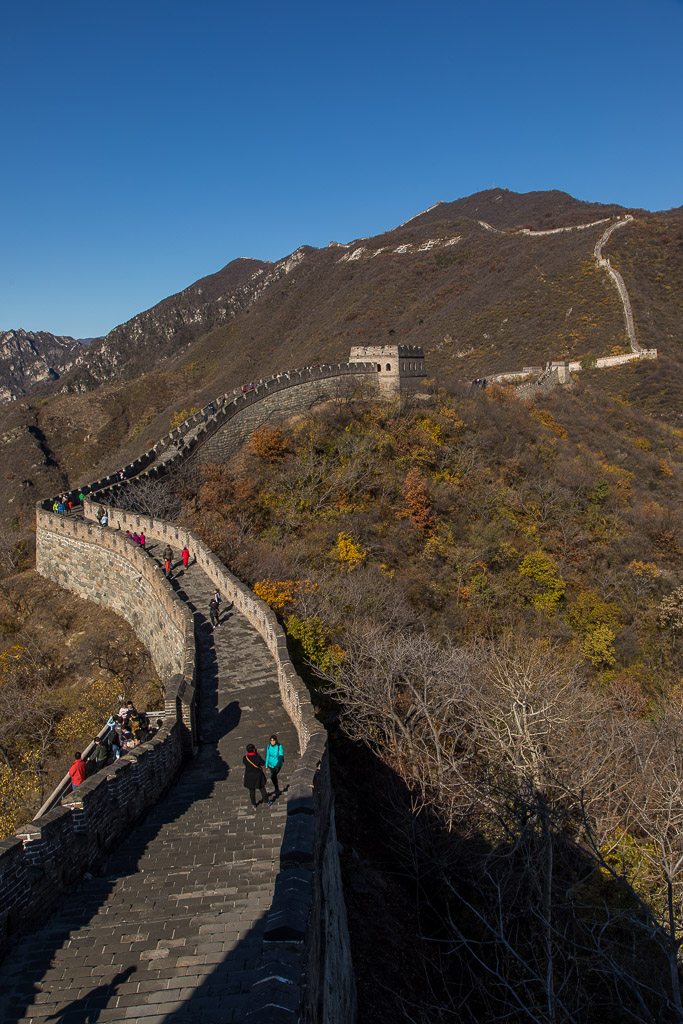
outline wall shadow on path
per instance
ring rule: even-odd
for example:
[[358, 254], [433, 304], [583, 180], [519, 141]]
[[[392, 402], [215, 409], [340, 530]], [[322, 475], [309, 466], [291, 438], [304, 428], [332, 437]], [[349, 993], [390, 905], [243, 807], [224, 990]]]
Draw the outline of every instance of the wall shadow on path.
[[[232, 950], [219, 957], [208, 975], [201, 980], [189, 973], [183, 979], [186, 993], [188, 987], [192, 987], [192, 993], [176, 1001], [172, 1000], [172, 991], [163, 994], [168, 1000], [164, 1003], [154, 1003], [155, 996], [150, 995], [150, 1007], [155, 1006], [159, 1016], [154, 1018], [154, 1024], [224, 1024], [228, 1021], [242, 1021], [250, 1006], [252, 985], [257, 978], [255, 967], [246, 967], [247, 963], [257, 965], [261, 957], [267, 910], [255, 922], [246, 935], [239, 939]], [[283, 1020], [297, 1019], [293, 1016], [282, 1017], [273, 1006], [272, 1024], [278, 1024]], [[298, 1005], [299, 993], [298, 986], [290, 985]], [[72, 1024], [86, 1024], [81, 1019]], [[193, 977], [198, 982], [193, 985]], [[145, 1018], [140, 1016], [143, 1023]]]
[[[201, 643], [202, 676], [202, 704], [210, 709], [211, 728], [195, 758], [187, 762], [163, 799], [131, 826], [131, 833], [119, 846], [105, 855], [97, 872], [65, 890], [59, 906], [40, 928], [23, 937], [13, 950], [0, 965], [0, 1020], [5, 1024], [13, 1024], [32, 1015], [29, 1011], [40, 993], [43, 1012], [47, 1008], [43, 996], [51, 989], [50, 975], [60, 950], [73, 940], [72, 932], [87, 927], [105, 905], [121, 879], [139, 874], [140, 860], [162, 830], [180, 818], [195, 802], [209, 799], [218, 782], [227, 778], [231, 768], [218, 749], [218, 742], [239, 724], [241, 713], [238, 701], [232, 701], [218, 714], [216, 688], [217, 672], [212, 637], [208, 635]], [[107, 984], [100, 984], [104, 971], [92, 976], [92, 990], [75, 1001], [67, 1017], [65, 1006], [50, 1019], [67, 1024], [82, 1024], [99, 1018], [88, 1017], [102, 1000], [105, 990], [124, 981], [126, 973], [140, 965], [140, 948], [120, 951], [119, 960], [111, 970], [119, 972]], [[77, 939], [84, 959], [95, 956], [95, 936], [83, 935]], [[58, 964], [65, 969], [80, 965], [65, 956]], [[87, 988], [89, 976], [80, 976], [76, 982], [82, 990]], [[134, 931], [138, 925], [133, 921], [128, 929], [122, 922], [122, 930]]]
[[115, 975], [109, 983], [103, 983], [84, 997], [76, 999], [69, 1003], [62, 1009], [48, 1016], [45, 1020], [52, 1021], [57, 1021], [57, 1024], [71, 1024], [76, 1021], [80, 1024], [95, 1024], [100, 1020], [101, 1012], [107, 1008], [112, 999], [117, 995], [118, 987], [128, 979], [136, 970], [136, 966], [131, 966]]

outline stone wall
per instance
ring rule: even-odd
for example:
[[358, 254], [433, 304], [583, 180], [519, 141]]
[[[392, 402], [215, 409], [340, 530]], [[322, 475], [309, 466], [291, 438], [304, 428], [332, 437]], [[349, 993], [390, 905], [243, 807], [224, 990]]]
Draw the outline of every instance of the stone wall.
[[165, 681], [176, 674], [194, 675], [194, 638], [192, 617], [184, 604], [175, 597], [172, 588], [155, 562], [123, 534], [93, 524], [37, 510], [36, 567], [38, 572], [79, 596], [106, 607], [125, 618], [141, 641], [149, 650], [159, 676]]
[[[157, 802], [176, 777], [184, 757], [183, 725], [169, 716], [154, 737], [84, 782], [78, 789], [63, 799], [62, 804], [17, 831], [14, 837], [0, 841], [0, 959], [19, 936], [37, 925], [51, 912], [64, 886], [75, 883], [89, 870], [94, 868], [106, 851], [122, 836], [128, 833], [133, 822], [147, 809]], [[180, 692], [185, 681], [181, 675], [168, 683], [167, 696], [180, 699]]]
[[85, 782], [54, 808], [20, 829], [9, 839], [0, 842], [0, 957], [11, 944], [16, 936], [38, 924], [51, 910], [63, 886], [75, 882], [87, 872], [146, 809], [154, 805], [173, 782], [184, 759], [195, 746], [195, 648], [192, 616], [153, 561], [124, 535], [38, 509], [37, 514], [36, 546], [38, 571], [74, 593], [123, 615], [149, 650], [165, 686], [165, 721], [155, 736]]
[[223, 461], [242, 448], [253, 432], [265, 423], [276, 423], [294, 414], [307, 412], [317, 406], [335, 399], [342, 400], [354, 398], [377, 399], [377, 374], [358, 374], [354, 372], [298, 382], [295, 386], [281, 387], [276, 391], [255, 393], [252, 400], [247, 392], [247, 398], [228, 421], [205, 440], [198, 450], [196, 458], [202, 463]]
[[[78, 595], [104, 605], [125, 617], [150, 652], [163, 679], [174, 673], [166, 701], [167, 721], [158, 744], [166, 753], [142, 761], [143, 747], [127, 755], [138, 774], [129, 777], [137, 795], [130, 803], [138, 815], [172, 780], [182, 757], [195, 744], [194, 695], [195, 651], [191, 617], [154, 561], [124, 534], [143, 531], [149, 540], [170, 544], [177, 555], [185, 544], [210, 579], [260, 633], [276, 663], [281, 700], [297, 730], [301, 756], [291, 779], [280, 865], [264, 938], [258, 982], [252, 991], [247, 1019], [254, 1024], [273, 1021], [273, 1005], [291, 1008], [292, 1019], [314, 1024], [350, 1024], [356, 1017], [355, 989], [337, 845], [326, 733], [315, 717], [307, 689], [290, 662], [284, 633], [271, 609], [235, 578], [196, 536], [178, 526], [116, 509], [116, 496], [130, 479], [160, 476], [192, 456], [203, 462], [220, 461], [237, 451], [257, 427], [334, 399], [375, 399], [381, 394], [376, 363], [356, 362], [287, 372], [215, 400], [119, 472], [69, 492], [66, 497], [76, 505], [83, 491], [84, 521], [52, 513], [53, 498], [42, 502], [37, 513], [37, 570]], [[117, 837], [115, 807], [126, 778], [125, 758], [65, 798], [62, 806], [48, 813], [0, 850], [0, 922], [24, 916], [29, 925], [46, 908], [45, 897], [51, 886], [65, 884], [77, 878]], [[68, 872], [57, 878], [60, 844], [72, 852]], [[25, 886], [33, 857], [40, 859], [42, 882]], [[102, 503], [109, 509], [109, 526], [103, 529], [95, 523], [95, 512]], [[87, 854], [80, 858], [68, 836], [79, 835]], [[425, 376], [422, 360], [413, 375]]]
[[[228, 601], [233, 601], [236, 608], [261, 635], [276, 663], [281, 697], [284, 706], [297, 731], [301, 754], [305, 750], [311, 735], [325, 731], [315, 717], [307, 688], [296, 672], [289, 657], [285, 634], [273, 611], [229, 571], [211, 550], [192, 532], [182, 527], [159, 520], [113, 508], [109, 509], [109, 527], [103, 530], [92, 523], [99, 502], [87, 499], [84, 504], [85, 528], [96, 537], [101, 534], [114, 536], [122, 546], [135, 548], [142, 559], [154, 563], [136, 544], [125, 537], [125, 532], [144, 532], [147, 541], [157, 541], [171, 546], [178, 559], [183, 546], [187, 546], [190, 554]], [[157, 573], [163, 578], [163, 572], [154, 565]], [[163, 579], [171, 592], [173, 588]]]
[[[273, 901], [267, 917], [257, 982], [252, 989], [246, 1021], [250, 1024], [272, 1024], [274, 1019], [300, 1024], [350, 1024], [356, 1019], [356, 993], [338, 851], [326, 736], [320, 732], [313, 736], [292, 777], [288, 801], [288, 817]], [[273, 1007], [280, 1007], [292, 1015], [274, 1017]]]
[[[275, 661], [282, 702], [297, 731], [301, 756], [292, 773], [287, 804], [287, 817], [273, 899], [267, 920], [257, 984], [252, 990], [248, 1018], [250, 1024], [272, 1024], [272, 1005], [291, 1006], [306, 1024], [350, 1024], [355, 1018], [355, 989], [334, 819], [334, 797], [329, 771], [326, 731], [315, 717], [308, 690], [290, 661], [285, 634], [273, 611], [229, 571], [195, 533], [176, 525], [110, 507], [108, 528], [102, 529], [93, 523], [99, 501], [86, 499], [84, 506], [86, 521], [80, 527], [95, 539], [112, 536], [125, 549], [133, 548], [142, 559], [152, 560], [124, 534], [143, 531], [147, 540], [171, 545], [177, 558], [184, 545], [216, 586], [261, 635]], [[60, 517], [40, 512], [42, 524]]]

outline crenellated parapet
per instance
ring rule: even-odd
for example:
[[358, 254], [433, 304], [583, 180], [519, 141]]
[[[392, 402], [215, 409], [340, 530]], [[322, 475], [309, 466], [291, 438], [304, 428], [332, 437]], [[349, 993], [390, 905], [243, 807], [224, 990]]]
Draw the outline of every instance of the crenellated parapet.
[[[353, 350], [348, 363], [318, 365], [276, 374], [221, 395], [119, 471], [66, 493], [66, 501], [83, 512], [82, 518], [53, 512], [54, 498], [38, 503], [36, 525], [37, 570], [69, 591], [122, 615], [147, 647], [165, 687], [164, 725], [158, 734], [60, 800], [0, 847], [0, 944], [33, 924], [50, 909], [62, 886], [77, 880], [114, 844], [125, 829], [163, 794], [197, 746], [196, 707], [197, 652], [192, 615], [154, 559], [125, 533], [145, 533], [148, 543], [169, 544], [176, 550], [187, 544], [202, 571], [263, 639], [275, 664], [281, 701], [297, 732], [300, 756], [291, 773], [279, 869], [265, 926], [262, 955], [246, 1018], [253, 1024], [272, 1020], [272, 1003], [292, 1004], [292, 976], [307, 980], [298, 984], [300, 1020], [343, 1024], [354, 1017], [355, 995], [336, 838], [326, 732], [315, 717], [307, 689], [290, 661], [285, 634], [272, 610], [230, 573], [198, 537], [181, 526], [117, 509], [117, 497], [130, 481], [161, 477], [187, 460], [220, 461], [238, 449], [258, 427], [331, 401], [372, 400], [413, 392], [425, 378], [423, 352], [415, 346], [383, 346]], [[101, 528], [95, 515], [101, 504], [108, 510], [108, 525]]]
[[[285, 371], [248, 384], [219, 396], [160, 439], [153, 447], [119, 470], [88, 484], [65, 492], [67, 499], [78, 505], [80, 493], [97, 497], [102, 504], [115, 503], [117, 494], [129, 479], [153, 479], [164, 475], [191, 457], [202, 463], [224, 460], [239, 450], [257, 428], [266, 423], [275, 423], [291, 415], [308, 411], [331, 401], [371, 400], [413, 393], [423, 385], [426, 376], [423, 351], [418, 346], [380, 346], [366, 348], [354, 348], [348, 363], [324, 364]], [[49, 512], [55, 497], [42, 501], [38, 506]]]
[[170, 544], [176, 550], [187, 544], [202, 571], [262, 637], [274, 661], [282, 704], [296, 729], [301, 753], [291, 772], [279, 868], [265, 925], [263, 947], [247, 1018], [252, 1024], [270, 1021], [274, 996], [289, 1005], [296, 991], [302, 1020], [345, 1024], [355, 1004], [355, 985], [351, 962], [335, 830], [333, 790], [330, 779], [326, 732], [315, 717], [308, 691], [289, 659], [285, 634], [272, 610], [229, 572], [194, 533], [176, 525], [109, 507], [109, 527], [100, 527], [95, 518], [100, 496], [85, 499], [81, 519], [37, 508], [37, 570], [77, 595], [122, 614], [146, 645], [166, 686], [164, 726], [154, 738], [91, 778], [0, 846], [0, 949], [27, 928], [33, 927], [50, 909], [63, 886], [77, 881], [168, 788], [196, 746], [195, 689], [197, 658], [192, 615], [149, 553], [126, 537], [126, 531], [146, 534], [147, 544]]

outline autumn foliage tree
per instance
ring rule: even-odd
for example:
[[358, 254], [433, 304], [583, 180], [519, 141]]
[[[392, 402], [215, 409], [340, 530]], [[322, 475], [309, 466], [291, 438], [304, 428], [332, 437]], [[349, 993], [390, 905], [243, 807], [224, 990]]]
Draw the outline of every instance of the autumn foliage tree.
[[289, 449], [288, 440], [281, 428], [264, 424], [251, 435], [249, 445], [254, 454], [263, 459], [274, 462], [284, 457]]
[[683, 668], [678, 642], [683, 626], [679, 480], [683, 462], [683, 437], [632, 408], [577, 387], [524, 405], [504, 390], [436, 396], [430, 408], [388, 404], [368, 409], [343, 406], [301, 419], [289, 434], [285, 453], [271, 427], [227, 467], [207, 468], [191, 514], [210, 527], [221, 552], [238, 516], [249, 517], [247, 578], [282, 619], [300, 665], [317, 666], [335, 722], [385, 766], [386, 792], [368, 794], [382, 808], [382, 840], [394, 874], [411, 878], [418, 900], [421, 938], [411, 950], [422, 957], [426, 991], [397, 1014], [421, 1023], [457, 1019], [620, 1024], [623, 1020], [682, 1023], [676, 974], [683, 919], [676, 704]]
[[402, 491], [403, 503], [401, 515], [410, 518], [417, 528], [427, 534], [431, 534], [435, 528], [436, 520], [432, 510], [432, 502], [427, 484], [421, 472], [417, 467], [412, 467], [406, 475]]

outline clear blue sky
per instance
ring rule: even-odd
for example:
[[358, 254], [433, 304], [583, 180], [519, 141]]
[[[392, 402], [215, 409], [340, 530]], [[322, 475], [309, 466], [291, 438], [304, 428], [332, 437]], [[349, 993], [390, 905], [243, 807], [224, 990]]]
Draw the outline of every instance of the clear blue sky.
[[578, 0], [573, 5], [489, 0], [472, 3], [387, 0], [239, 4], [207, 0], [144, 0], [111, 2], [27, 0], [3, 4], [0, 112], [0, 330], [21, 327], [80, 337], [98, 335], [240, 255], [276, 260], [304, 243], [319, 246], [385, 231], [439, 200], [449, 201], [495, 185], [518, 191], [559, 188], [579, 198], [661, 210], [683, 204], [683, 3], [679, 0]]

